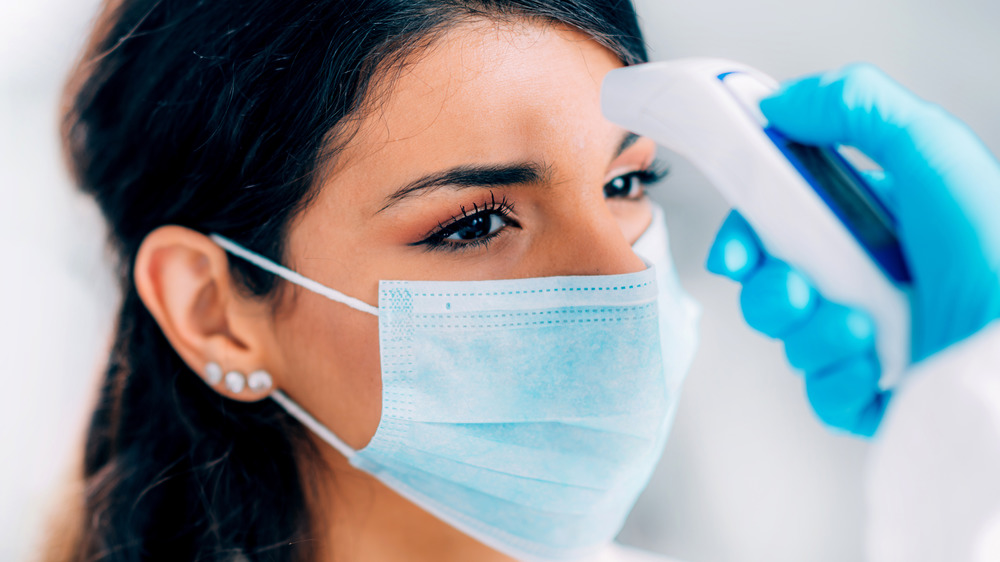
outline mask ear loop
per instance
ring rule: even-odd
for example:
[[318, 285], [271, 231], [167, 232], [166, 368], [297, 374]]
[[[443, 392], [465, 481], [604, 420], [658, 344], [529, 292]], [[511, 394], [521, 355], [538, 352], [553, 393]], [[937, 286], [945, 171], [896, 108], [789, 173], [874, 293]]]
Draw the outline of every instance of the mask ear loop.
[[325, 286], [247, 249], [223, 236], [213, 233], [208, 237], [225, 250], [251, 263], [264, 270], [274, 274], [292, 283], [359, 311], [368, 313], [375, 316], [379, 316], [378, 308], [362, 301]]
[[[351, 297], [318, 283], [255, 253], [220, 235], [214, 233], [209, 235], [212, 240], [226, 251], [286, 280], [335, 301], [360, 311], [379, 316], [378, 309], [358, 299]], [[292, 416], [350, 460], [356, 455], [356, 451], [348, 445], [280, 390], [275, 389], [269, 395]]]
[[280, 390], [274, 390], [270, 397], [277, 402], [291, 415], [322, 439], [342, 454], [349, 460], [353, 459], [357, 452], [348, 445]]

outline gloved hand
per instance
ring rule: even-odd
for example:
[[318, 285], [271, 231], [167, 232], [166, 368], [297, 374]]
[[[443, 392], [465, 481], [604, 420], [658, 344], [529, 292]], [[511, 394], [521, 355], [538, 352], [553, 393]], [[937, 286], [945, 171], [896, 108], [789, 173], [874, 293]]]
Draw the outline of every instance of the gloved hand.
[[[902, 248], [912, 276], [912, 355], [915, 362], [971, 335], [1000, 315], [1000, 164], [967, 127], [936, 106], [920, 100], [870, 65], [852, 65], [840, 70], [788, 82], [777, 93], [761, 102], [761, 109], [772, 125], [794, 140], [810, 145], [855, 145], [883, 168], [886, 175], [873, 186], [896, 215]], [[814, 410], [826, 424], [868, 437], [875, 432], [890, 396], [878, 388], [880, 368], [873, 348], [877, 329], [864, 313], [825, 300], [795, 268], [768, 255], [746, 221], [734, 212], [724, 223], [709, 254], [707, 269], [743, 283], [741, 305], [748, 324], [765, 334], [782, 339], [791, 364], [805, 373], [806, 393]]]

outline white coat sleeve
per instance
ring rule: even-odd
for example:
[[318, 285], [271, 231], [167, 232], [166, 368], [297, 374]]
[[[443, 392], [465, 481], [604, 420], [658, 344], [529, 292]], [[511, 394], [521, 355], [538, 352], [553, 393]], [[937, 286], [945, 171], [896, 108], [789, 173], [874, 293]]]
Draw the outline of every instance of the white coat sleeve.
[[872, 562], [961, 562], [1000, 562], [1000, 321], [996, 321], [976, 335], [918, 365], [896, 393], [873, 444], [866, 481], [868, 559]]

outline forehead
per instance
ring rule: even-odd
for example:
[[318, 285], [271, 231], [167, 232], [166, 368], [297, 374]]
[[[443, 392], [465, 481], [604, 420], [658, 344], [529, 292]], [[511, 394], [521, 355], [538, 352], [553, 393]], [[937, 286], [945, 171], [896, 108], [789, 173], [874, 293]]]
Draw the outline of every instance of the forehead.
[[602, 146], [613, 144], [622, 133], [600, 115], [599, 86], [606, 72], [623, 65], [615, 54], [580, 32], [550, 24], [522, 21], [503, 23], [479, 21], [463, 24], [447, 31], [427, 49], [415, 54], [401, 69], [382, 82], [383, 91], [374, 93], [375, 105], [357, 124], [358, 129], [339, 159], [341, 168], [352, 168], [365, 163], [389, 161], [399, 173], [411, 176], [457, 165], [535, 160], [541, 155], [557, 158], [562, 151], [580, 151], [596, 143]]

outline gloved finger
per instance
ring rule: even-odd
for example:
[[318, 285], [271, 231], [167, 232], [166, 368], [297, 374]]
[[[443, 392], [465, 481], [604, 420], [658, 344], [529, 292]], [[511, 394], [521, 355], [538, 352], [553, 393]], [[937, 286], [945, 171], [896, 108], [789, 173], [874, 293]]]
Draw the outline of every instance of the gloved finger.
[[842, 143], [856, 146], [876, 161], [895, 182], [895, 212], [905, 257], [919, 290], [914, 293], [915, 318], [928, 320], [914, 323], [912, 352], [916, 361], [978, 330], [997, 316], [996, 310], [984, 305], [995, 293], [996, 270], [1000, 269], [1000, 197], [1000, 164], [968, 127], [939, 108], [916, 97], [870, 65], [857, 65], [788, 83], [775, 95], [761, 102], [761, 109], [772, 124], [797, 141], [826, 145]]
[[740, 299], [744, 318], [751, 327], [771, 337], [782, 337], [797, 326], [803, 324], [812, 313], [819, 298], [811, 284], [804, 276], [784, 262], [770, 256], [764, 263], [744, 279]]
[[[789, 82], [776, 94], [761, 101], [761, 110], [773, 125], [794, 139], [808, 144], [831, 145], [839, 143], [856, 146], [873, 159], [907, 191], [906, 199], [915, 198], [914, 206], [921, 211], [938, 208], [944, 213], [955, 207], [987, 221], [973, 220], [973, 224], [995, 224], [990, 218], [1000, 211], [1000, 164], [968, 127], [937, 106], [921, 100], [873, 66], [862, 64]], [[987, 209], [983, 210], [982, 182], [992, 180], [997, 184]], [[998, 225], [991, 234], [1000, 234]]]
[[762, 245], [753, 230], [743, 217], [736, 211], [731, 211], [720, 228], [709, 252], [706, 267], [709, 272], [725, 276], [736, 281], [742, 281], [756, 269], [764, 259], [765, 255]]
[[910, 171], [914, 165], [920, 166], [919, 175], [924, 176], [929, 171], [940, 175], [940, 160], [958, 156], [964, 167], [968, 155], [963, 152], [952, 155], [941, 135], [973, 136], [968, 128], [938, 107], [922, 100], [870, 64], [853, 64], [838, 70], [811, 76], [785, 83], [779, 91], [760, 102], [761, 110], [770, 123], [794, 139], [808, 144], [827, 145], [846, 144], [855, 146], [872, 158], [891, 174]]
[[787, 358], [792, 366], [806, 372], [817, 372], [860, 354], [871, 352], [874, 348], [875, 336], [874, 322], [869, 315], [861, 311], [825, 300], [820, 298], [815, 310], [802, 324], [783, 336]]
[[895, 182], [892, 176], [888, 174], [883, 170], [857, 170], [865, 182], [872, 190], [876, 196], [890, 211], [894, 216], [897, 214], [898, 206], [897, 192], [895, 188]]
[[819, 418], [827, 425], [845, 430], [857, 435], [869, 437], [873, 435], [878, 427], [892, 394], [879, 389], [878, 383], [881, 372], [880, 366], [874, 354], [862, 354], [829, 368], [806, 374], [805, 379], [806, 392], [809, 402]]

